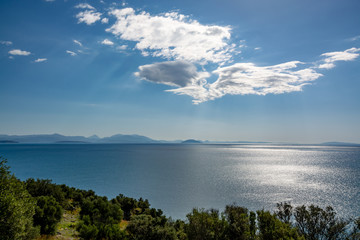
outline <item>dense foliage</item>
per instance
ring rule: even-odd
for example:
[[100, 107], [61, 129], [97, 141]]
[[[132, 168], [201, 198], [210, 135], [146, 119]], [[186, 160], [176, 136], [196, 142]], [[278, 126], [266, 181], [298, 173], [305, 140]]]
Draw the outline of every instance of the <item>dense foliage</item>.
[[10, 174], [9, 168], [6, 165], [6, 160], [0, 159], [0, 239], [3, 240], [17, 239], [22, 240], [32, 239], [38, 235], [39, 230], [33, 226], [33, 216], [35, 213], [36, 200], [32, 198], [30, 194], [26, 190], [23, 183]]
[[62, 185], [53, 184], [50, 180], [29, 179], [23, 182], [15, 178], [10, 172], [5, 160], [0, 160], [0, 240], [21, 239], [34, 239], [40, 234], [52, 235], [56, 233], [58, 224], [64, 211], [80, 210], [79, 217], [76, 224], [79, 239], [104, 239], [115, 240], [120, 239], [131, 240], [248, 240], [360, 240], [360, 218], [353, 220], [344, 220], [336, 216], [336, 212], [330, 207], [322, 208], [314, 205], [293, 207], [290, 203], [286, 202], [277, 204], [277, 211], [273, 213], [263, 210], [254, 212], [235, 204], [226, 206], [223, 214], [215, 209], [194, 209], [186, 216], [186, 220], [173, 220], [166, 217], [160, 209], [151, 208], [148, 200], [130, 198], [121, 194], [110, 200], [105, 197], [98, 196], [92, 191], [81, 190]]

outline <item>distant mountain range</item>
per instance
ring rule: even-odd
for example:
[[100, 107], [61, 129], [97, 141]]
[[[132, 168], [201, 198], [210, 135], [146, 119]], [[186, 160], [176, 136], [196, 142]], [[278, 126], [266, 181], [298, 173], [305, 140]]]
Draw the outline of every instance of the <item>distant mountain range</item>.
[[78, 136], [66, 136], [58, 134], [41, 134], [39, 135], [0, 135], [0, 143], [160, 143], [163, 141], [158, 141], [144, 136], [136, 135], [128, 135], [118, 134], [108, 137], [101, 138], [95, 135], [90, 137]]
[[190, 139], [183, 141], [180, 143], [185, 144], [201, 144], [202, 142], [198, 140]]
[[[165, 140], [155, 140], [145, 136], [133, 134], [133, 135], [118, 134], [108, 137], [101, 138], [96, 135], [93, 135], [89, 137], [79, 136], [66, 136], [59, 134], [46, 134], [24, 135], [0, 135], [0, 144], [32, 143], [51, 143], [68, 144], [72, 144], [79, 143], [77, 144], [92, 143], [122, 143], [135, 144], [168, 143], [198, 144], [277, 144], [279, 143], [265, 142], [237, 141], [203, 141], [191, 139], [185, 140], [163, 141]], [[360, 147], [360, 144], [355, 143], [337, 142], [326, 142], [319, 144], [312, 144], [310, 145], [328, 146], [355, 146]], [[283, 145], [302, 145], [300, 144], [280, 144]], [[311, 144], [304, 144], [309, 145]]]

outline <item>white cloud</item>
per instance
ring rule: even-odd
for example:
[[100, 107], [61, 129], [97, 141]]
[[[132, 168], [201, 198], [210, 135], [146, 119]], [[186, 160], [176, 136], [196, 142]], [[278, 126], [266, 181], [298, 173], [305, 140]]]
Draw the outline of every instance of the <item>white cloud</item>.
[[121, 46], [117, 46], [116, 49], [121, 51], [126, 50], [128, 46], [126, 45], [119, 45]]
[[114, 43], [108, 39], [104, 39], [101, 43], [101, 44], [106, 45], [110, 45], [110, 46], [114, 45]]
[[100, 20], [101, 18], [101, 13], [97, 12], [93, 10], [85, 10], [87, 11], [79, 12], [76, 16], [77, 20], [78, 18], [78, 23], [82, 23], [83, 22], [87, 24], [88, 25], [90, 25]]
[[76, 4], [75, 8], [86, 9], [94, 10], [96, 9], [92, 6], [86, 3], [81, 3], [77, 5]]
[[8, 45], [7, 46], [14, 44], [10, 41], [0, 41], [0, 44], [4, 45]]
[[234, 45], [228, 44], [231, 34], [231, 28], [227, 26], [207, 25], [203, 25], [196, 21], [176, 12], [171, 12], [160, 15], [151, 15], [145, 12], [136, 13], [134, 9], [130, 8], [125, 8], [113, 10], [109, 13], [117, 18], [116, 23], [106, 30], [124, 40], [133, 41], [137, 42], [135, 48], [143, 52], [149, 53], [155, 57], [161, 57], [169, 59], [184, 60], [191, 62], [214, 62], [218, 63], [230, 60]]
[[83, 46], [81, 42], [77, 40], [73, 40], [73, 42], [81, 47]]
[[279, 94], [301, 91], [303, 86], [311, 84], [311, 82], [323, 75], [310, 68], [297, 69], [298, 65], [302, 63], [298, 61], [292, 61], [281, 64], [261, 67], [251, 63], [237, 63], [231, 66], [219, 68], [212, 72], [219, 76], [217, 80], [209, 86], [209, 94], [208, 98], [202, 99], [194, 99], [200, 102], [221, 97], [228, 94], [233, 95], [245, 95], [252, 94], [256, 95]]
[[75, 56], [78, 55], [74, 52], [69, 50], [66, 50], [66, 53], [70, 54], [71, 56]]
[[102, 18], [101, 21], [101, 23], [106, 24], [110, 21], [109, 20], [108, 18]]
[[261, 47], [255, 47], [254, 50], [261, 50]]
[[360, 39], [360, 35], [353, 37], [347, 40], [353, 41], [356, 41]]
[[45, 2], [54, 2], [56, 0], [45, 0]]
[[12, 55], [16, 55], [27, 56], [31, 54], [30, 52], [17, 49], [12, 49], [14, 50], [10, 50], [8, 53]]
[[293, 61], [277, 65], [261, 67], [251, 63], [238, 63], [225, 67], [221, 67], [211, 73], [219, 77], [214, 83], [209, 83], [205, 80], [211, 76], [206, 72], [198, 72], [195, 66], [191, 63], [179, 62], [171, 62], [157, 63], [149, 65], [140, 66], [136, 76], [151, 82], [160, 83], [176, 87], [178, 88], [167, 90], [176, 94], [192, 96], [194, 105], [210, 100], [216, 99], [228, 94], [233, 95], [245, 95], [252, 94], [257, 95], [278, 94], [302, 91], [302, 88], [323, 75], [318, 73], [314, 69], [308, 68], [297, 69], [301, 62], [297, 61]]
[[39, 58], [34, 61], [36, 63], [43, 62], [47, 61], [47, 58]]
[[330, 69], [335, 67], [335, 62], [340, 61], [351, 61], [356, 59], [360, 54], [357, 52], [360, 52], [360, 48], [356, 48], [354, 47], [344, 51], [330, 52], [322, 54], [321, 56], [324, 57], [324, 58], [318, 66], [318, 68], [323, 69]]

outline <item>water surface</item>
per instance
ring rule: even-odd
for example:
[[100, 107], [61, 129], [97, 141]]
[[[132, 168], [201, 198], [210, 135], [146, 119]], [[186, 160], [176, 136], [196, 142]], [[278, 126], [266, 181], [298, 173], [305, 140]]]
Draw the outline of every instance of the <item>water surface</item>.
[[7, 159], [13, 173], [20, 179], [39, 178], [52, 179], [54, 183], [65, 184], [83, 189], [92, 189], [98, 194], [112, 198], [120, 193], [135, 198], [143, 197], [148, 199], [153, 207], [162, 209], [166, 215], [175, 218], [183, 218], [194, 207], [223, 209], [226, 204], [236, 203], [251, 210], [265, 209], [272, 210], [279, 201], [291, 201], [293, 205], [308, 204], [316, 204], [322, 206], [331, 205], [344, 217], [360, 215], [360, 148], [352, 147], [239, 145], [237, 145], [136, 144], [1, 144], [0, 154]]

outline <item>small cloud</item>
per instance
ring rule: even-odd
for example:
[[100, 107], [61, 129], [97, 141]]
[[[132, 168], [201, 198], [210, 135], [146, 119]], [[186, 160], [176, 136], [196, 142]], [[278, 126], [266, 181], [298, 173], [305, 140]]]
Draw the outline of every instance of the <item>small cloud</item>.
[[108, 18], [102, 18], [101, 21], [101, 23], [106, 24], [110, 21], [109, 20]]
[[86, 3], [81, 3], [77, 5], [76, 4], [75, 8], [86, 9], [94, 10], [96, 9], [92, 6]]
[[360, 35], [353, 37], [347, 40], [351, 41], [355, 41], [360, 40]]
[[34, 61], [36, 63], [43, 62], [47, 61], [47, 58], [39, 58]]
[[56, 0], [45, 0], [45, 2], [54, 2]]
[[9, 56], [9, 59], [14, 59], [14, 57], [13, 56]]
[[117, 46], [116, 49], [122, 51], [122, 50], [126, 50], [128, 46], [126, 45], [119, 45], [121, 46]]
[[12, 49], [14, 50], [10, 50], [8, 53], [12, 55], [14, 55], [27, 56], [31, 54], [31, 52], [19, 50], [20, 49]]
[[318, 65], [318, 67], [316, 68], [323, 69], [330, 69], [335, 67], [336, 65], [333, 63], [325, 63]]
[[75, 56], [78, 55], [74, 52], [69, 50], [66, 50], [66, 53], [70, 54], [71, 56]]
[[247, 47], [246, 42], [246, 40], [240, 40], [238, 46], [240, 48], [246, 48]]
[[351, 61], [356, 59], [360, 54], [357, 52], [360, 52], [360, 48], [356, 48], [354, 47], [344, 51], [340, 51], [332, 52], [325, 53], [320, 56], [324, 57], [324, 59], [320, 61], [322, 62], [317, 66], [317, 68], [322, 69], [330, 69], [336, 67], [335, 62], [342, 61]]
[[110, 45], [111, 46], [115, 44], [111, 41], [107, 39], [104, 39], [101, 43], [101, 44], [106, 45]]
[[0, 44], [9, 46], [13, 44], [11, 41], [0, 41]]
[[92, 10], [88, 10], [81, 12], [76, 15], [76, 18], [78, 18], [78, 23], [82, 23], [83, 22], [87, 24], [88, 25], [90, 25], [100, 20], [101, 18], [101, 13], [96, 12]]
[[261, 47], [255, 47], [254, 50], [261, 50]]
[[77, 40], [73, 40], [73, 42], [81, 47], [83, 46], [81, 42]]

